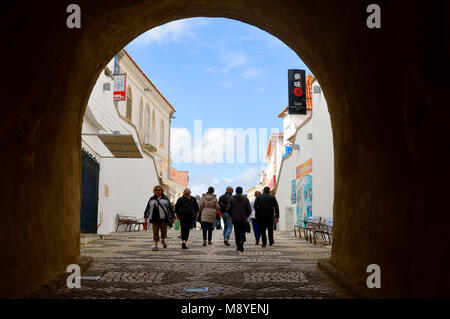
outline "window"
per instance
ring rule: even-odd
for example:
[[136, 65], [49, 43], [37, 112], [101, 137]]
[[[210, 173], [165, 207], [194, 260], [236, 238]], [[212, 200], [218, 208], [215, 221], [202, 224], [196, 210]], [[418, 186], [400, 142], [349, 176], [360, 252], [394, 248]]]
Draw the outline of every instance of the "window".
[[150, 128], [150, 107], [148, 103], [146, 104], [145, 113], [145, 143], [148, 144], [149, 144]]
[[164, 146], [164, 124], [163, 120], [161, 120], [160, 129], [160, 144], [163, 148]]
[[139, 106], [139, 130], [141, 133], [142, 135], [143, 125], [143, 100], [141, 96]]
[[152, 132], [155, 132], [155, 110], [153, 110], [152, 115]]
[[128, 86], [127, 93], [126, 111], [126, 117], [130, 122], [132, 118], [132, 93], [131, 88], [132, 87]]

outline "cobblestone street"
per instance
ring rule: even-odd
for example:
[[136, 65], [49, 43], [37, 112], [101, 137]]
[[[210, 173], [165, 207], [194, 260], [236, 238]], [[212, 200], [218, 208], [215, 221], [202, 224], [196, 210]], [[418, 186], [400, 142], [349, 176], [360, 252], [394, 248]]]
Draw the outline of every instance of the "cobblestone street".
[[[288, 232], [275, 231], [275, 245], [264, 248], [255, 245], [253, 233], [248, 234], [244, 253], [237, 251], [235, 245], [225, 246], [223, 242], [222, 230], [213, 232], [213, 245], [202, 246], [201, 230], [192, 230], [189, 238], [187, 250], [181, 249], [181, 241], [176, 230], [169, 229], [167, 241], [169, 247], [165, 249], [159, 244], [159, 251], [152, 251], [153, 243], [151, 231], [114, 233], [90, 244], [81, 246], [81, 255], [93, 257], [93, 264], [85, 275], [102, 277], [96, 281], [82, 280], [80, 289], [61, 288], [38, 297], [51, 298], [172, 298], [178, 299], [215, 298], [225, 299], [234, 298], [345, 298], [342, 292], [335, 288], [317, 268], [317, 258], [327, 258], [331, 251], [330, 247], [316, 246], [294, 236]], [[187, 292], [184, 288], [209, 288], [202, 292]]]

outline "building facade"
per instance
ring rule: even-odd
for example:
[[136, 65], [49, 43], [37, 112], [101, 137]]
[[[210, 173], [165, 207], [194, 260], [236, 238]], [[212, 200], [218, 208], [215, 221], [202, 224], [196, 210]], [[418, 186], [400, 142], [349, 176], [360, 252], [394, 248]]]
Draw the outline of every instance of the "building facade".
[[[152, 194], [153, 186], [160, 183], [157, 166], [152, 154], [146, 150], [139, 135], [138, 127], [132, 122], [127, 120], [119, 111], [113, 100], [114, 76], [113, 78], [114, 60], [112, 60], [100, 74], [91, 93], [85, 113], [82, 126], [83, 171], [82, 172], [82, 199], [81, 222], [82, 232], [108, 234], [115, 231], [117, 226], [117, 214], [129, 215], [142, 219], [148, 199]], [[131, 136], [134, 144], [126, 147], [136, 148], [140, 154], [134, 158], [123, 158], [115, 156], [113, 147], [108, 148], [100, 138], [101, 136], [110, 138]], [[97, 169], [96, 174], [89, 174], [85, 169], [85, 159], [95, 165]], [[83, 226], [87, 221], [89, 226], [87, 230]]]
[[298, 126], [295, 133], [288, 139], [292, 146], [291, 152], [284, 157], [282, 162], [278, 181], [274, 191], [280, 208], [280, 221], [278, 227], [282, 230], [292, 230], [294, 225], [305, 217], [318, 216], [325, 218], [333, 218], [334, 170], [333, 143], [331, 124], [326, 101], [319, 83], [313, 79], [312, 111], [308, 118]]
[[175, 110], [172, 106], [151, 81], [127, 52], [126, 50], [122, 50], [115, 56], [115, 74], [126, 74], [126, 101], [118, 101], [117, 106], [120, 113], [126, 120], [136, 126], [143, 142], [144, 149], [150, 152], [155, 159], [158, 171], [165, 193], [170, 192], [170, 155], [170, 130], [171, 118]]

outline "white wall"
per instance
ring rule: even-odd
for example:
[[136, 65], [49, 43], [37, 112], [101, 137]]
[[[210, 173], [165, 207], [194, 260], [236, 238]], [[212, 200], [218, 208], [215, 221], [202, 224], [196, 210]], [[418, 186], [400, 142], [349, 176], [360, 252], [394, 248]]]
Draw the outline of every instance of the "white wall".
[[[319, 94], [313, 94], [313, 112], [314, 110], [313, 125], [314, 129], [313, 134], [313, 171], [314, 175], [313, 180], [313, 215], [328, 218], [333, 218], [334, 182], [334, 165], [333, 142], [331, 123], [326, 101], [321, 89]], [[312, 85], [321, 87], [316, 80]]]
[[[141, 159], [102, 159], [100, 163], [99, 204], [99, 217], [103, 215], [103, 221], [98, 221], [102, 223], [98, 230], [98, 234], [107, 234], [116, 230], [117, 222], [117, 214], [131, 215], [142, 219], [149, 198], [153, 195], [153, 188], [157, 183], [158, 179], [154, 167], [152, 159], [146, 156]], [[105, 198], [105, 184], [109, 189], [109, 196]], [[124, 230], [126, 226], [120, 226], [119, 231]]]
[[[327, 218], [332, 218], [333, 214], [334, 180], [334, 164], [332, 134], [331, 124], [326, 101], [321, 90], [320, 93], [313, 94], [313, 113], [311, 119], [303, 124], [297, 132], [294, 144], [301, 146], [299, 151], [293, 149], [290, 155], [285, 157], [282, 164], [277, 187], [276, 196], [280, 209], [280, 213], [279, 230], [291, 230], [286, 228], [286, 218], [285, 213], [287, 207], [294, 207], [294, 212], [293, 217], [295, 221], [288, 221], [288, 224], [293, 224], [296, 220], [296, 204], [291, 204], [292, 186], [291, 181], [296, 178], [296, 167], [302, 164], [312, 158], [312, 175], [312, 215]], [[308, 140], [308, 133], [312, 133], [312, 140]], [[313, 86], [319, 86], [318, 82], [314, 81]]]
[[[278, 226], [278, 229], [282, 230], [286, 230], [286, 217], [285, 215], [286, 207], [292, 207], [296, 208], [296, 204], [291, 204], [291, 199], [292, 191], [291, 181], [296, 178], [296, 167], [313, 157], [312, 145], [312, 141], [307, 139], [307, 135], [313, 131], [311, 120], [304, 122], [303, 126], [297, 132], [295, 140], [295, 144], [300, 144], [300, 151], [292, 150], [291, 154], [283, 159], [282, 163], [277, 187], [276, 196], [279, 205], [280, 213], [280, 218]], [[312, 175], [314, 184], [314, 161], [313, 164], [313, 170]], [[293, 214], [294, 221], [290, 221], [292, 224], [295, 220], [297, 214]]]

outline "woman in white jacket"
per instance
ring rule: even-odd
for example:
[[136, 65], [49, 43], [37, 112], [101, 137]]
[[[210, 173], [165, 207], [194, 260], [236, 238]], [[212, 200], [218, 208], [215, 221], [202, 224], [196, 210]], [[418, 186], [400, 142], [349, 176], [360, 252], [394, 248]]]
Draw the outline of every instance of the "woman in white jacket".
[[213, 191], [215, 191], [213, 187], [209, 187], [207, 193], [202, 195], [202, 197], [199, 202], [199, 209], [201, 213], [201, 222], [203, 233], [203, 246], [206, 246], [207, 232], [208, 234], [208, 245], [212, 245], [212, 235], [213, 225], [216, 221], [216, 215], [220, 208], [217, 198]]

